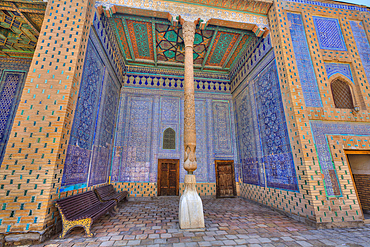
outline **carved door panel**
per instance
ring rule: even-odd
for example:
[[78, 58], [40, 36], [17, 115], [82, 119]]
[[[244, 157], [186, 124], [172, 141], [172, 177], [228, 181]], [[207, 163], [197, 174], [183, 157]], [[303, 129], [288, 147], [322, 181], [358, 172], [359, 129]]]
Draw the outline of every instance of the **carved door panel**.
[[215, 161], [216, 179], [216, 196], [219, 197], [232, 197], [236, 196], [235, 176], [234, 171], [234, 162], [232, 161], [225, 161], [217, 160]]
[[157, 187], [158, 191], [158, 196], [175, 196], [179, 194], [179, 160], [167, 159], [162, 159], [158, 160], [158, 183]]

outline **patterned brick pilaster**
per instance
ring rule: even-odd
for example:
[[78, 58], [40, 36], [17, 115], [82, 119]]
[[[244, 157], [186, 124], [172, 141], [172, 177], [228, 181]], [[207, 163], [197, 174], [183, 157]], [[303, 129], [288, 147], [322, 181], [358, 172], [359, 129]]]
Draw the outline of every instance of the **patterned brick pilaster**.
[[47, 8], [36, 49], [25, 84], [20, 103], [17, 111], [0, 172], [1, 182], [0, 194], [2, 205], [0, 213], [0, 232], [12, 232], [41, 231], [54, 224], [55, 220], [54, 214], [56, 210], [53, 205], [57, 191], [60, 186], [67, 147], [74, 114], [85, 55], [85, 52], [91, 24], [95, 11], [94, 0], [82, 1], [61, 1], [56, 0], [48, 2]]

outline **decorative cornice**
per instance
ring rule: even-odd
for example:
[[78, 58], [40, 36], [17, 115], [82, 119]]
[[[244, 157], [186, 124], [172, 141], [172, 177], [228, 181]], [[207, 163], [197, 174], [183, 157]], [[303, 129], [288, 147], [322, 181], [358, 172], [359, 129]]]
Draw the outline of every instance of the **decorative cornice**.
[[330, 3], [318, 1], [302, 0], [284, 0], [282, 1], [289, 2], [293, 2], [298, 3], [307, 4], [325, 7], [335, 8], [339, 9], [352, 10], [364, 12], [369, 12], [370, 14], [370, 8], [368, 7], [360, 7], [358, 4], [357, 6], [354, 4], [348, 3], [344, 3], [344, 1], [341, 5], [339, 2], [334, 3]]
[[261, 31], [265, 28], [269, 28], [269, 25], [267, 15], [263, 14], [258, 14], [240, 10], [220, 8], [210, 5], [201, 5], [184, 2], [160, 0], [153, 1], [149, 0], [136, 1], [132, 0], [123, 0], [118, 3], [113, 3], [109, 0], [98, 0], [95, 5], [96, 7], [103, 6], [108, 13], [115, 5], [120, 6], [127, 7], [138, 10], [133, 12], [139, 12], [145, 10], [155, 11], [159, 13], [164, 12], [168, 13], [172, 17], [170, 22], [177, 22], [177, 18], [180, 16], [186, 21], [196, 21], [201, 18], [201, 23], [206, 23], [213, 18], [214, 19], [243, 23], [256, 24]]

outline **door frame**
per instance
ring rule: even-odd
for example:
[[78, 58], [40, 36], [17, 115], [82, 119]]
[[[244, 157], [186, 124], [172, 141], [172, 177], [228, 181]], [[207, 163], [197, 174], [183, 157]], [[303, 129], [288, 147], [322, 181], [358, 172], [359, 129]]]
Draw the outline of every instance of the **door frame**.
[[364, 215], [361, 204], [357, 189], [356, 183], [353, 176], [352, 169], [351, 165], [348, 158], [348, 154], [370, 154], [370, 150], [347, 150], [343, 149], [348, 166], [348, 170], [349, 168], [351, 178], [353, 183], [356, 195], [360, 209], [362, 213], [363, 219], [364, 221]]
[[218, 187], [219, 183], [218, 178], [218, 166], [219, 164], [232, 162], [232, 169], [233, 173], [232, 177], [233, 181], [233, 196], [229, 196], [229, 197], [233, 197], [237, 196], [236, 186], [235, 175], [234, 160], [215, 160], [215, 164], [216, 182], [216, 197], [219, 198], [223, 198], [227, 196], [224, 196], [220, 197]]
[[177, 170], [176, 179], [176, 196], [180, 195], [179, 194], [179, 163], [179, 159], [158, 159], [157, 171], [157, 196], [161, 196], [161, 191], [160, 193], [161, 188], [160, 184], [161, 178], [160, 160], [163, 160], [172, 161], [176, 162], [176, 168], [177, 166], [176, 172]]

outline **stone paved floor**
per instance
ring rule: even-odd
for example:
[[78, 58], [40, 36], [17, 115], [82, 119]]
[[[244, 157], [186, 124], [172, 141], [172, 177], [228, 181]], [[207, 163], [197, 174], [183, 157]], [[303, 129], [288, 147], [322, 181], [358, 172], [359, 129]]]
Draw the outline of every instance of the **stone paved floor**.
[[191, 232], [179, 230], [178, 221], [178, 198], [173, 197], [163, 198], [142, 202], [134, 201], [125, 202], [120, 205], [120, 213], [114, 217], [105, 216], [95, 223], [92, 230], [95, 234], [95, 238], [84, 238], [84, 232], [80, 229], [73, 230], [63, 241], [57, 238], [52, 239], [39, 246], [122, 246], [130, 245], [145, 246], [172, 246], [176, 247], [185, 246], [302, 246], [370, 246], [370, 225], [358, 228], [316, 230], [267, 208], [240, 198], [216, 199], [203, 199], [205, 216], [206, 230], [199, 232]]

